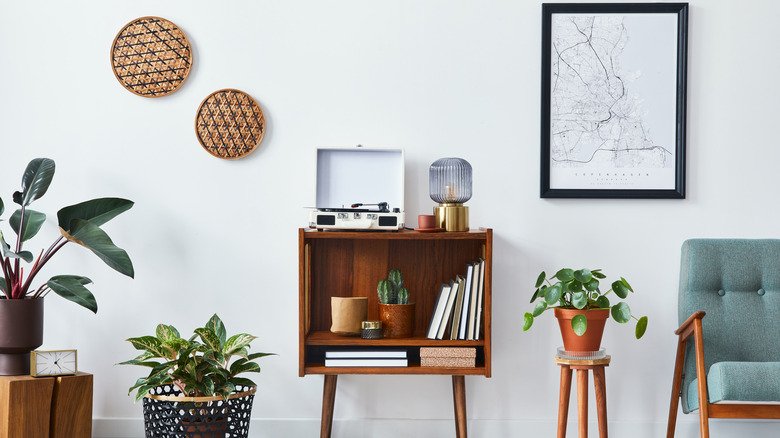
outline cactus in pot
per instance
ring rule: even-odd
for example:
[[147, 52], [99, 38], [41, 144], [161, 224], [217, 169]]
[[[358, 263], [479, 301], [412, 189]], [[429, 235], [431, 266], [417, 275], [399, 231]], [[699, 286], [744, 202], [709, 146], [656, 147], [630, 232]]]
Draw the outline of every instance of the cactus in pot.
[[403, 286], [403, 276], [400, 270], [394, 269], [388, 273], [388, 278], [380, 280], [377, 286], [377, 291], [380, 304], [380, 319], [382, 323], [384, 337], [411, 337], [414, 329], [414, 303], [409, 303], [410, 292], [407, 288]]

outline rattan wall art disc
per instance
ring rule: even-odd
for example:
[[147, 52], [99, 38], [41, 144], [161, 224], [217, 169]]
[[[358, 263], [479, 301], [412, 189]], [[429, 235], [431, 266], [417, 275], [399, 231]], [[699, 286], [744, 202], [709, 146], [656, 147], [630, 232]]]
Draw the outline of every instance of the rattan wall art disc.
[[191, 69], [193, 57], [191, 47], [184, 32], [172, 22], [158, 17], [143, 17], [132, 21], [122, 28], [115, 38], [112, 46], [111, 55], [112, 67], [116, 77], [123, 86], [134, 94], [145, 97], [160, 97], [173, 93], [184, 83]]
[[254, 151], [262, 139], [265, 131], [265, 123], [263, 111], [254, 99], [244, 92], [233, 89], [224, 89], [213, 92], [201, 103], [196, 116], [195, 126], [198, 139], [203, 148], [217, 158], [234, 159], [243, 157]]

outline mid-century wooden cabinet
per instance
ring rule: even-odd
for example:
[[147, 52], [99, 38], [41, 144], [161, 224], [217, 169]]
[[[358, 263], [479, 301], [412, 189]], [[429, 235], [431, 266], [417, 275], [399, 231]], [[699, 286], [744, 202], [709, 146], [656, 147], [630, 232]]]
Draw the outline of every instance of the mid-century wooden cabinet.
[[[414, 231], [323, 231], [299, 229], [299, 375], [325, 374], [321, 437], [330, 437], [337, 376], [341, 374], [385, 374], [452, 375], [457, 437], [466, 437], [465, 375], [491, 376], [492, 238], [492, 228], [458, 232], [425, 233]], [[391, 268], [403, 271], [405, 286], [411, 291], [410, 302], [416, 303], [414, 336], [410, 338], [366, 340], [359, 337], [345, 337], [331, 333], [331, 297], [368, 297], [368, 320], [379, 320], [376, 287], [379, 280], [386, 277]], [[480, 258], [486, 260], [480, 340], [430, 340], [425, 336], [435, 305], [440, 285], [466, 273], [466, 264]], [[405, 348], [409, 359], [409, 367], [324, 367], [325, 352], [330, 349], [379, 349], [384, 347]], [[461, 368], [420, 367], [419, 347], [475, 347], [477, 354], [475, 367]]]

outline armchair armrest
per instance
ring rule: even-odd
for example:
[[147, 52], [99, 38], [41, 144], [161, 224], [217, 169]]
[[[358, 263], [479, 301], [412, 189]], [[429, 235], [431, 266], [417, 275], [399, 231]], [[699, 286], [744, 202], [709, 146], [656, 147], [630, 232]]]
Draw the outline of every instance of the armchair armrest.
[[703, 319], [702, 318], [707, 314], [703, 311], [697, 311], [690, 316], [675, 332], [675, 334], [680, 336], [682, 341], [686, 340], [693, 334], [694, 330], [694, 321]]

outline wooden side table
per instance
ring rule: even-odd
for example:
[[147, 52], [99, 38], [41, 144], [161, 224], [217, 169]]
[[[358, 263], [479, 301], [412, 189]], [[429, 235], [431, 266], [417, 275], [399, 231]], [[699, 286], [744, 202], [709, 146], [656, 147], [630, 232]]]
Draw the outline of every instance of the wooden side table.
[[606, 382], [604, 367], [609, 365], [612, 357], [608, 355], [600, 359], [569, 359], [556, 356], [555, 361], [561, 368], [561, 375], [557, 438], [565, 438], [566, 434], [568, 411], [571, 388], [572, 369], [577, 371], [578, 414], [579, 438], [588, 438], [588, 371], [593, 370], [595, 392], [600, 438], [607, 438]]
[[0, 437], [27, 438], [90, 438], [92, 430], [92, 404], [93, 378], [92, 374], [80, 372], [76, 375], [52, 377], [10, 376], [0, 376]]

